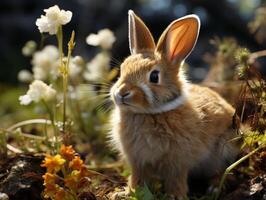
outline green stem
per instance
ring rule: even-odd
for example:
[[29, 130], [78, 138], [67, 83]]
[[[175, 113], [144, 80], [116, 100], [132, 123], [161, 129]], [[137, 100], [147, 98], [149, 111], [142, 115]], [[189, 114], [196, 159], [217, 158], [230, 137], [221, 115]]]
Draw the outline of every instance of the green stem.
[[264, 144], [261, 144], [261, 145], [252, 151], [235, 162], [226, 169], [223, 175], [219, 185], [217, 193], [216, 192], [214, 200], [218, 200], [219, 197], [221, 193], [222, 188], [224, 184], [226, 178], [229, 173], [236, 167], [241, 163], [247, 159], [259, 150], [264, 147]]
[[67, 92], [68, 80], [68, 76], [64, 74], [63, 77], [63, 133], [65, 133], [66, 121], [66, 113], [67, 97]]
[[84, 122], [84, 120], [82, 116], [81, 108], [80, 107], [79, 102], [75, 101], [74, 103], [75, 105], [75, 109], [73, 109], [77, 112], [76, 116], [77, 120], [78, 121], [80, 125], [80, 129], [81, 129], [85, 136], [87, 136], [87, 131], [86, 126]]
[[[55, 141], [56, 152], [60, 151], [59, 150], [59, 142], [57, 129], [55, 124], [54, 115], [52, 111], [44, 100], [42, 100], [42, 102], [44, 105], [48, 113], [49, 117], [51, 121], [52, 126], [54, 131]], [[47, 139], [48, 139], [48, 135], [46, 134]]]
[[65, 65], [63, 61], [63, 33], [62, 26], [59, 26], [57, 34], [58, 45], [60, 58], [60, 72], [62, 73], [63, 83], [63, 133], [65, 133], [66, 115], [67, 91], [67, 81], [68, 83], [67, 76], [67, 70]]
[[[65, 65], [64, 63], [63, 78], [63, 91], [64, 95], [63, 108], [63, 133], [65, 133], [66, 124], [66, 113], [67, 97], [68, 81], [69, 69], [69, 65], [71, 57], [72, 52], [75, 44], [74, 41], [75, 33], [73, 30], [71, 36], [69, 43], [68, 41], [68, 50], [67, 61]], [[67, 142], [66, 140], [65, 142]]]
[[63, 65], [63, 33], [62, 26], [59, 26], [57, 33], [57, 38], [59, 51], [60, 61], [60, 67], [64, 66]]
[[3, 160], [7, 158], [7, 141], [6, 132], [1, 130], [0, 131], [0, 160]]

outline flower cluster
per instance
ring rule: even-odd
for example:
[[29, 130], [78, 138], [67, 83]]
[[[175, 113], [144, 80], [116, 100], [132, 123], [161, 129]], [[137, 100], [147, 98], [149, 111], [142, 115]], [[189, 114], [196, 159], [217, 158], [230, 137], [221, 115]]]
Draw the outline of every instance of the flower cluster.
[[40, 15], [42, 16], [36, 20], [36, 25], [37, 25], [40, 32], [43, 33], [47, 32], [51, 35], [55, 35], [57, 32], [59, 27], [68, 23], [69, 23], [72, 17], [72, 12], [70, 11], [60, 10], [60, 8], [56, 5], [47, 9], [44, 9], [45, 14], [46, 13], [45, 17], [44, 15]]
[[[42, 46], [38, 49], [38, 45], [33, 41], [28, 41], [22, 49], [23, 56], [31, 56], [32, 70], [21, 70], [18, 74], [18, 78], [21, 82], [30, 83], [29, 88], [25, 95], [19, 96], [20, 105], [28, 105], [33, 102], [42, 104], [36, 104], [36, 110], [46, 110], [50, 121], [51, 126], [46, 131], [46, 136], [53, 132], [54, 140], [47, 139], [54, 147], [58, 147], [61, 140], [59, 132], [61, 131], [59, 124], [62, 123], [62, 132], [65, 134], [71, 123], [74, 131], [81, 132], [87, 135], [90, 128], [85, 126], [95, 126], [88, 123], [93, 116], [88, 113], [96, 108], [100, 104], [105, 103], [108, 88], [111, 81], [116, 77], [118, 70], [110, 68], [111, 55], [110, 50], [116, 39], [112, 31], [108, 29], [102, 29], [96, 34], [90, 34], [87, 38], [87, 43], [94, 46], [98, 46], [101, 48], [99, 53], [89, 61], [85, 61], [81, 56], [72, 55], [75, 44], [75, 33], [73, 30], [69, 41], [67, 52], [64, 52], [65, 47], [63, 38], [64, 34], [63, 29], [63, 25], [67, 24], [72, 19], [72, 13], [69, 11], [62, 10], [56, 5], [44, 10], [45, 14], [36, 20], [36, 24], [41, 33], [47, 32], [51, 35], [56, 34], [57, 42], [58, 46], [50, 45]], [[68, 115], [69, 112], [74, 112], [73, 115]]]
[[32, 67], [33, 75], [34, 79], [43, 80], [45, 80], [51, 76], [56, 77], [58, 73], [57, 67], [58, 65], [59, 56], [59, 52], [57, 47], [52, 45], [46, 45], [42, 50], [38, 51], [33, 54], [32, 62], [33, 68]]
[[[99, 53], [90, 61], [86, 63], [84, 59], [80, 56], [71, 56], [69, 60], [68, 72], [70, 77], [74, 83], [85, 81], [94, 82], [99, 82], [106, 78], [106, 77], [110, 71], [110, 55], [108, 51], [116, 40], [113, 32], [108, 29], [102, 29], [96, 34], [90, 34], [86, 39], [87, 44], [101, 47], [103, 51]], [[67, 57], [61, 58], [59, 48], [53, 45], [48, 45], [37, 51], [36, 50], [36, 44], [34, 41], [30, 41], [25, 44], [22, 51], [25, 56], [32, 56], [31, 65], [32, 63], [32, 73], [29, 71], [21, 70], [18, 75], [18, 79], [22, 82], [28, 83], [34, 80], [41, 80], [47, 82], [53, 82], [60, 77], [60, 65], [62, 64], [62, 60], [66, 63], [68, 59]], [[36, 24], [41, 33], [46, 32], [50, 33], [52, 35], [57, 34], [59, 26], [67, 24], [72, 19], [72, 12], [68, 11], [62, 10], [56, 5], [44, 10], [45, 14], [36, 20]]]
[[35, 80], [29, 87], [29, 89], [25, 95], [19, 97], [20, 103], [20, 104], [24, 105], [28, 105], [29, 104], [33, 101], [36, 102], [40, 102], [41, 100], [48, 101], [54, 98], [56, 94], [56, 91], [50, 86], [39, 80]]
[[86, 65], [86, 69], [84, 75], [85, 80], [93, 82], [100, 81], [101, 81], [106, 77], [109, 72], [109, 67], [110, 57], [105, 53], [99, 53], [89, 62]]
[[45, 189], [44, 192], [44, 198], [49, 198], [54, 200], [77, 199], [81, 190], [83, 189], [82, 186], [84, 186], [84, 181], [88, 175], [88, 173], [83, 161], [76, 153], [72, 146], [68, 146], [62, 145], [60, 150], [60, 154], [54, 155], [56, 156], [47, 155], [44, 160], [41, 166], [46, 168], [46, 172], [43, 176]]
[[87, 44], [94, 46], [99, 46], [104, 49], [108, 50], [108, 49], [112, 48], [112, 46], [116, 39], [113, 33], [113, 32], [108, 29], [103, 29], [97, 32], [99, 33], [96, 34], [90, 34], [86, 39]]
[[[37, 103], [42, 102], [50, 120], [51, 127], [46, 128], [44, 135], [47, 143], [50, 143], [50, 147], [56, 147], [50, 151], [57, 153], [61, 141], [67, 143], [63, 134], [71, 132], [67, 129], [71, 126], [71, 131], [82, 132], [87, 137], [89, 130], [99, 131], [93, 128], [94, 124], [88, 123], [93, 118], [98, 117], [88, 113], [96, 107], [95, 102], [102, 101], [105, 94], [101, 94], [103, 96], [95, 96], [106, 91], [104, 89], [112, 79], [117, 74], [117, 70], [110, 70], [110, 50], [116, 39], [112, 31], [105, 29], [99, 31], [98, 34], [92, 34], [88, 36], [87, 43], [93, 46], [97, 46], [101, 48], [99, 53], [89, 61], [85, 61], [81, 56], [72, 55], [75, 44], [75, 35], [74, 30], [68, 43], [68, 50], [64, 53], [63, 25], [67, 24], [72, 19], [72, 13], [69, 11], [61, 10], [57, 5], [44, 10], [45, 14], [36, 20], [36, 24], [41, 33], [48, 33], [51, 35], [56, 35], [58, 46], [48, 44], [39, 48], [37, 44], [33, 41], [27, 42], [22, 50], [23, 55], [31, 57], [32, 70], [21, 70], [18, 75], [18, 78], [21, 82], [30, 83], [28, 91], [23, 95], [19, 97], [20, 105], [28, 105], [33, 102]], [[86, 175], [87, 171], [82, 161], [71, 146], [63, 146], [56, 156], [47, 155], [42, 165], [48, 170], [43, 177], [45, 187], [44, 194], [45, 198], [56, 199], [77, 199], [75, 194], [78, 194], [82, 184], [87, 182], [83, 180]], [[93, 83], [99, 83], [99, 86], [95, 87]], [[99, 116], [99, 121], [105, 120]], [[104, 81], [103, 87], [100, 83]]]
[[[33, 67], [32, 68], [33, 74], [26, 70], [21, 70], [18, 75], [18, 79], [22, 82], [30, 82], [33, 78], [37, 80], [47, 81], [51, 80], [55, 80], [60, 76], [59, 69], [60, 63], [59, 52], [57, 47], [52, 45], [46, 45], [42, 50], [36, 51], [33, 55], [32, 60], [31, 62]], [[69, 76], [73, 79], [78, 77], [83, 70], [84, 66], [85, 66], [85, 62], [81, 56], [70, 57], [69, 70]], [[67, 58], [65, 56], [62, 61], [66, 62]]]
[[[72, 32], [68, 45], [67, 52], [65, 52], [64, 37], [63, 25], [69, 23], [72, 17], [72, 12], [63, 10], [56, 5], [44, 10], [45, 14], [35, 21], [40, 33], [48, 33], [56, 36], [58, 46], [50, 45], [38, 45], [33, 41], [28, 41], [22, 49], [23, 56], [31, 57], [32, 70], [21, 70], [18, 75], [18, 79], [22, 82], [26, 83], [30, 83], [29, 88], [25, 95], [19, 96], [20, 105], [28, 105], [33, 102], [37, 103], [42, 102], [47, 112], [50, 122], [44, 133], [45, 142], [44, 151], [51, 147], [50, 151], [58, 153], [55, 156], [47, 155], [41, 165], [46, 168], [46, 172], [43, 176], [45, 189], [43, 194], [45, 198], [60, 200], [77, 199], [85, 192], [84, 185], [88, 186], [88, 179], [85, 178], [88, 172], [81, 159], [75, 152], [71, 146], [62, 146], [59, 153], [58, 152], [62, 140], [66, 145], [69, 139], [68, 135], [75, 131], [88, 139], [89, 131], [101, 132], [100, 128], [94, 128], [95, 124], [91, 123], [91, 119], [98, 118], [99, 122], [107, 119], [101, 115], [93, 115], [89, 113], [95, 109], [98, 103], [104, 100], [107, 87], [111, 81], [117, 74], [117, 70], [110, 70], [110, 50], [116, 39], [112, 31], [105, 29], [101, 30], [96, 34], [92, 34], [87, 37], [87, 44], [100, 47], [100, 52], [93, 58], [89, 61], [85, 61], [81, 56], [72, 55], [75, 44], [75, 31]], [[38, 103], [36, 108], [42, 108]], [[94, 86], [97, 82], [97, 87]]]

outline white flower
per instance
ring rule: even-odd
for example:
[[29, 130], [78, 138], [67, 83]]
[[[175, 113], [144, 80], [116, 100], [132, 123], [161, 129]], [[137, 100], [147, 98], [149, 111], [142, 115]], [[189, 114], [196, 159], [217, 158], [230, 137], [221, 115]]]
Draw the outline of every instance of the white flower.
[[104, 49], [108, 49], [112, 48], [112, 46], [116, 39], [113, 33], [113, 32], [108, 29], [103, 29], [99, 31], [98, 30], [98, 34], [90, 34], [86, 39], [87, 44], [94, 46], [99, 46]]
[[48, 18], [46, 16], [42, 15], [41, 16], [41, 17], [36, 20], [36, 25], [37, 25], [40, 32], [40, 33], [49, 32], [50, 35], [55, 34], [54, 32], [58, 31], [56, 30], [58, 29], [54, 30], [56, 27], [57, 29], [57, 27], [49, 25], [48, 20]]
[[47, 79], [48, 75], [47, 71], [44, 71], [46, 70], [40, 67], [36, 66], [32, 68], [33, 74], [34, 79], [39, 80], [43, 80]]
[[79, 66], [83, 66], [85, 63], [82, 57], [80, 56], [75, 56], [72, 60], [72, 62]]
[[31, 103], [32, 101], [37, 103], [38, 102], [41, 100], [49, 101], [50, 100], [54, 98], [56, 94], [56, 91], [50, 86], [39, 80], [35, 80], [29, 87], [29, 89], [25, 95], [19, 97], [20, 103], [22, 105], [27, 105]]
[[87, 70], [84, 74], [84, 76], [85, 80], [90, 81], [99, 81], [104, 79], [108, 73], [109, 69], [109, 65], [110, 59], [109, 55], [104, 53], [99, 53], [88, 63], [87, 64]]
[[33, 73], [34, 79], [41, 80], [46, 80], [50, 75], [55, 76], [57, 76], [58, 72], [57, 69], [57, 65], [56, 67], [59, 57], [59, 53], [58, 48], [52, 45], [47, 45], [43, 50], [35, 52], [33, 55], [32, 63], [33, 67]]
[[[74, 56], [76, 57], [72, 57], [70, 58], [69, 67], [69, 74], [70, 78], [74, 79], [75, 78], [79, 76], [82, 71], [83, 67], [84, 69], [85, 63], [82, 57], [80, 56]], [[64, 56], [63, 60], [66, 64], [67, 61], [67, 57], [65, 57]], [[60, 62], [58, 60], [58, 68]]]
[[22, 49], [22, 54], [25, 56], [31, 56], [33, 54], [37, 47], [37, 45], [35, 41], [30, 40], [30, 41], [27, 42]]
[[70, 60], [69, 67], [69, 75], [71, 78], [75, 78], [75, 77], [79, 76], [82, 70], [84, 65], [85, 65], [84, 60], [83, 61], [82, 57], [78, 56], [76, 56]]
[[20, 96], [19, 99], [21, 105], [29, 105], [32, 101], [29, 95], [25, 94], [27, 95]]
[[79, 84], [81, 85], [77, 85], [74, 89], [74, 87], [69, 86], [69, 95], [71, 99], [81, 100], [83, 99], [85, 100], [93, 96], [93, 97], [97, 96], [97, 92], [96, 92], [94, 87], [92, 86], [94, 85], [86, 84]]
[[18, 80], [22, 82], [28, 82], [32, 81], [33, 77], [30, 71], [26, 70], [21, 70], [20, 72], [19, 70], [18, 76]]
[[47, 32], [51, 35], [52, 35], [56, 34], [59, 26], [69, 23], [72, 17], [72, 12], [70, 11], [60, 10], [60, 8], [56, 5], [44, 10], [45, 14], [46, 13], [45, 17], [44, 15], [40, 15], [42, 16], [36, 20], [36, 25], [37, 25], [40, 32], [42, 33]]

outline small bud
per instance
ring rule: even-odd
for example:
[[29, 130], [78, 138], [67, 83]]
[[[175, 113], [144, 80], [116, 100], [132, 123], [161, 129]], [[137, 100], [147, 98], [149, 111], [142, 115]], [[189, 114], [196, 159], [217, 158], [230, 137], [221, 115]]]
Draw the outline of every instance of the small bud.
[[28, 83], [32, 81], [33, 80], [33, 76], [30, 71], [26, 70], [21, 70], [20, 72], [19, 70], [18, 76], [18, 80], [22, 82]]
[[31, 41], [26, 42], [26, 43], [22, 49], [22, 54], [25, 56], [30, 56], [36, 51], [37, 45], [35, 41], [29, 40]]

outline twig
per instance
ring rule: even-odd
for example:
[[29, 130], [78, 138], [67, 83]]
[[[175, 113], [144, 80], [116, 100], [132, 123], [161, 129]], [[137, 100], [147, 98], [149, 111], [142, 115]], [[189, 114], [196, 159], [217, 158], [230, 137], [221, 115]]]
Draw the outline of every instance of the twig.
[[215, 196], [214, 200], [218, 200], [219, 197], [221, 193], [222, 188], [224, 184], [226, 178], [229, 173], [236, 167], [251, 156], [259, 150], [263, 148], [265, 145], [266, 144], [261, 144], [261, 145], [252, 151], [235, 162], [228, 167], [225, 171], [223, 175], [218, 188], [218, 192], [215, 195]]
[[107, 164], [93, 167], [89, 166], [88, 165], [88, 169], [92, 170], [107, 169], [112, 169], [122, 167], [124, 164], [121, 162], [114, 162], [116, 163]]
[[8, 132], [10, 132], [18, 128], [26, 125], [35, 124], [46, 124], [50, 125], [52, 124], [50, 120], [44, 119], [30, 119], [32, 120], [27, 120], [19, 122], [15, 124], [8, 128], [7, 129]]
[[[26, 133], [21, 133], [22, 136], [32, 139], [41, 140], [45, 140], [45, 137], [34, 135]], [[0, 131], [3, 131], [9, 134], [13, 134], [13, 131], [10, 131], [6, 129], [0, 128]]]
[[254, 63], [257, 58], [261, 57], [266, 56], [266, 50], [261, 50], [263, 51], [259, 51], [251, 53], [248, 60], [248, 63], [252, 64], [253, 63]]
[[104, 174], [98, 172], [90, 169], [87, 167], [86, 167], [88, 172], [89, 172], [95, 175], [101, 176], [106, 179], [113, 183], [119, 184], [122, 183], [126, 183], [123, 181], [119, 181], [115, 180], [108, 176]]
[[19, 153], [18, 154], [23, 152], [23, 151], [17, 148], [12, 146], [13, 145], [7, 144], [7, 149], [15, 153]]

